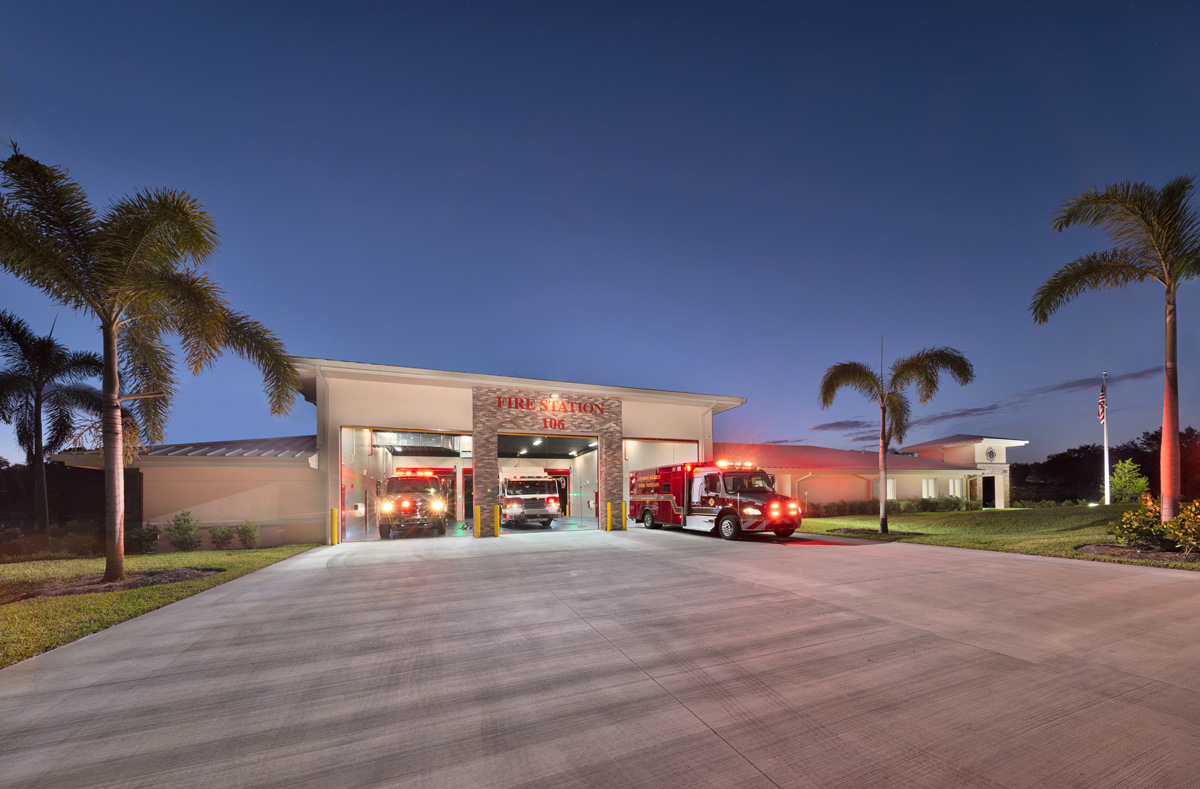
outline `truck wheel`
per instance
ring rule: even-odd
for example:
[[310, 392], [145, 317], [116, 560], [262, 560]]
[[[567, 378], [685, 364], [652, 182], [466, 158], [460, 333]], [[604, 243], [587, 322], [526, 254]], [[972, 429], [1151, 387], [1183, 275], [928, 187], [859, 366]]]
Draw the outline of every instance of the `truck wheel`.
[[793, 529], [783, 529], [775, 530], [774, 533], [777, 537], [782, 538], [786, 538], [790, 537], [795, 533], [796, 529], [792, 528]]
[[721, 517], [718, 523], [718, 530], [721, 536], [727, 540], [737, 540], [741, 535], [742, 531], [739, 523], [736, 517], [732, 515], [726, 515]]
[[650, 510], [645, 510], [642, 514], [641, 521], [646, 529], [656, 529], [661, 528], [661, 524], [655, 524], [653, 514]]
[[387, 540], [385, 539], [390, 539], [390, 526], [386, 524], [379, 524], [379, 531], [380, 539]]
[[445, 536], [447, 531], [446, 526], [444, 521], [435, 528], [435, 533], [440, 536]]

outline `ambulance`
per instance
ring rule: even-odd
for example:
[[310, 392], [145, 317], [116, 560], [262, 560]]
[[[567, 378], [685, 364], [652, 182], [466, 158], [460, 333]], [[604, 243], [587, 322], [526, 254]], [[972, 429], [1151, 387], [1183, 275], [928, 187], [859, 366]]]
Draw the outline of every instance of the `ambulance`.
[[655, 529], [668, 526], [715, 531], [728, 540], [735, 540], [745, 533], [771, 533], [780, 538], [791, 537], [801, 524], [802, 515], [798, 500], [775, 493], [772, 477], [752, 462], [719, 460], [715, 462], [680, 464], [631, 472], [629, 479], [629, 518], [642, 523], [646, 528]]

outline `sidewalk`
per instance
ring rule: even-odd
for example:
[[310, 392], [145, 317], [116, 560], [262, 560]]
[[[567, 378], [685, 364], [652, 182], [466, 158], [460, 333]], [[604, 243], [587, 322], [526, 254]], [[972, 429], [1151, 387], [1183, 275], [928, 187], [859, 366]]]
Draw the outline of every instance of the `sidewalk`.
[[262, 786], [545, 787], [1200, 787], [1200, 577], [1197, 573], [924, 546], [812, 537], [730, 543], [701, 533], [635, 529], [628, 532], [531, 533], [486, 540], [402, 540], [323, 547], [0, 671], [0, 787]]

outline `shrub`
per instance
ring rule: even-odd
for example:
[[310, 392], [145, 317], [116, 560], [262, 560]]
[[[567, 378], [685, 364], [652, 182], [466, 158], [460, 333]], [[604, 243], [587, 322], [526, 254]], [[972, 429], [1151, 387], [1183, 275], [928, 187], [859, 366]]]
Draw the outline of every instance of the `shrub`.
[[189, 511], [184, 511], [179, 513], [173, 518], [171, 523], [165, 530], [168, 542], [178, 551], [192, 551], [199, 547], [202, 541], [199, 531], [198, 521], [192, 517]]
[[126, 529], [124, 535], [125, 551], [130, 553], [145, 554], [151, 553], [155, 550], [159, 535], [159, 530], [151, 525], [146, 524], [139, 526], [133, 526]]
[[209, 528], [209, 538], [213, 546], [217, 549], [223, 550], [228, 548], [232, 541], [234, 536], [233, 529], [227, 525], [219, 525]]
[[[1117, 463], [1113, 467], [1109, 482], [1112, 502], [1122, 503], [1136, 501], [1148, 492], [1149, 482], [1147, 478], [1141, 474], [1139, 465], [1131, 460], [1125, 460]], [[1103, 486], [1100, 493], [1103, 494]]]
[[237, 527], [237, 536], [240, 543], [247, 549], [257, 548], [260, 541], [260, 530], [258, 525], [254, 521], [247, 520]]
[[1193, 501], [1180, 507], [1179, 515], [1174, 519], [1162, 525], [1166, 536], [1180, 546], [1187, 555], [1200, 547], [1200, 501]]
[[1141, 499], [1141, 505], [1138, 509], [1125, 512], [1122, 516], [1120, 522], [1110, 527], [1110, 531], [1121, 545], [1146, 545], [1162, 548], [1175, 548], [1174, 543], [1167, 534], [1161, 521], [1161, 501], [1146, 492]]

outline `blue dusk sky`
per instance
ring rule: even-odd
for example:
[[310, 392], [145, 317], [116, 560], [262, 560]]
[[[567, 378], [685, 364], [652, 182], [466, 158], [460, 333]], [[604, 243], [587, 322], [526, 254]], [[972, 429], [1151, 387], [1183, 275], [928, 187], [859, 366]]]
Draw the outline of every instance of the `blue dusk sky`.
[[[67, 167], [98, 206], [145, 187], [181, 188], [204, 202], [220, 228], [221, 248], [208, 267], [235, 307], [270, 325], [294, 355], [544, 379], [743, 396], [747, 404], [715, 418], [717, 440], [869, 447], [877, 434], [877, 409], [850, 390], [823, 412], [816, 398], [823, 371], [837, 361], [893, 359], [931, 345], [953, 345], [975, 363], [977, 379], [965, 388], [948, 380], [932, 403], [917, 409], [908, 444], [960, 432], [1028, 439], [1009, 459], [1026, 462], [1102, 437], [1096, 407], [1101, 371], [1109, 372], [1110, 440], [1116, 444], [1161, 426], [1164, 294], [1158, 284], [1084, 295], [1039, 326], [1027, 311], [1034, 290], [1062, 264], [1109, 245], [1098, 231], [1051, 229], [1055, 210], [1084, 188], [1130, 179], [1160, 186], [1175, 176], [1199, 172], [1200, 4], [1192, 2], [526, 2], [288, 3], [8, 2], [0, 19], [0, 132], [38, 160]], [[174, 443], [314, 433], [316, 409], [300, 400], [285, 419], [270, 417], [255, 369], [232, 355], [196, 379], [186, 373], [165, 440]], [[95, 325], [0, 273], [0, 304], [75, 349], [101, 350]], [[1183, 287], [1179, 305], [1181, 424], [1200, 426], [1200, 282]], [[0, 456], [23, 461], [10, 427], [0, 425]]]

